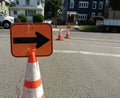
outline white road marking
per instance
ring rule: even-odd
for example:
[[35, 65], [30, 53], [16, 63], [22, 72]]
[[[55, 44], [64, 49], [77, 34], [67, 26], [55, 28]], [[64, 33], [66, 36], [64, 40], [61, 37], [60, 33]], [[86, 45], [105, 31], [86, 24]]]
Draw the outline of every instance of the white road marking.
[[85, 44], [84, 47], [86, 45], [87, 46], [94, 47], [98, 47], [109, 48], [113, 48], [120, 49], [120, 47], [118, 46], [113, 46], [115, 47], [110, 46], [98, 45], [89, 45]]
[[70, 55], [70, 53], [74, 54], [78, 54], [78, 53], [86, 55], [94, 55], [103, 56], [116, 57], [120, 57], [120, 54], [116, 54], [106, 53], [92, 52], [84, 51], [79, 51], [65, 50], [54, 50], [54, 53], [69, 53]]
[[[81, 46], [85, 46], [94, 47], [100, 47], [109, 48], [113, 48], [120, 49], [119, 45], [118, 47], [116, 46], [113, 47], [101, 45], [90, 45], [86, 44], [82, 45], [81, 43]], [[65, 44], [72, 45], [78, 45], [74, 43], [63, 43], [63, 44], [67, 45]]]
[[[80, 44], [83, 46], [96, 47], [100, 47], [109, 48], [113, 48], [120, 49], [120, 47], [118, 46], [113, 46], [115, 47], [110, 46], [100, 45], [94, 45], [84, 44]], [[61, 44], [68, 45], [77, 45], [79, 43], [63, 43]]]
[[63, 43], [61, 44], [70, 45], [76, 45], [78, 44], [72, 43]]
[[73, 37], [73, 38], [81, 40], [90, 41], [95, 41], [106, 42], [119, 43], [120, 43], [120, 41], [119, 40], [107, 39], [101, 39], [89, 38], [85, 38]]

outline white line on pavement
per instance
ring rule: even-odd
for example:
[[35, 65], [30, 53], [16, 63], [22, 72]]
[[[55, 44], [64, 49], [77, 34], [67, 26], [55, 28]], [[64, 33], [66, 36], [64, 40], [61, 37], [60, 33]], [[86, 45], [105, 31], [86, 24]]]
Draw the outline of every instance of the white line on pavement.
[[[92, 44], [94, 45], [90, 44], [92, 45], [88, 44], [82, 44], [80, 45], [84, 46], [97, 47], [102, 47], [109, 48], [113, 48], [120, 49], [120, 47], [118, 46], [113, 46], [115, 47], [110, 46], [100, 45], [96, 45]], [[77, 45], [77, 43], [63, 43], [61, 44], [68, 45]]]
[[92, 52], [84, 51], [79, 51], [65, 50], [54, 50], [54, 53], [69, 53], [70, 55], [70, 53], [74, 54], [78, 54], [78, 53], [86, 55], [94, 55], [103, 56], [116, 57], [120, 57], [120, 54], [117, 54], [105, 53]]

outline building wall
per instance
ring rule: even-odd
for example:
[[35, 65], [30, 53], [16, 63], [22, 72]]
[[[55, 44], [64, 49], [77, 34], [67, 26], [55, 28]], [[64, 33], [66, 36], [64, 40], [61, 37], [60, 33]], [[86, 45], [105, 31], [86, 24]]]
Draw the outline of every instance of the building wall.
[[[38, 7], [37, 2], [38, 1], [42, 2], [39, 0], [30, 0], [29, 6], [31, 6]], [[19, 1], [19, 5], [16, 6], [26, 6], [26, 0], [17, 0]]]
[[33, 15], [39, 13], [43, 15], [44, 17], [44, 1], [41, 2], [41, 0], [30, 0], [30, 1], [27, 5], [26, 0], [16, 0], [16, 4], [18, 2], [20, 3], [18, 4], [14, 7], [10, 7], [10, 11], [11, 15], [12, 16], [16, 18], [18, 18], [19, 13], [20, 14], [22, 14], [26, 15], [29, 22], [32, 22]]
[[[76, 17], [78, 22], [82, 22], [83, 21], [88, 20], [94, 16], [104, 16], [104, 12], [106, 4], [106, 0], [73, 0], [73, 1], [69, 0], [65, 0], [64, 5], [64, 6], [66, 9], [67, 10], [63, 11], [64, 15], [67, 15], [65, 13], [68, 11], [73, 11], [77, 13], [77, 17]], [[74, 1], [74, 7], [72, 8], [70, 8], [70, 4], [72, 4], [69, 2], [73, 2]], [[96, 8], [95, 9], [91, 8], [93, 7], [93, 2], [96, 2]], [[103, 9], [98, 8], [101, 6], [98, 6], [102, 3], [100, 2], [103, 2]]]

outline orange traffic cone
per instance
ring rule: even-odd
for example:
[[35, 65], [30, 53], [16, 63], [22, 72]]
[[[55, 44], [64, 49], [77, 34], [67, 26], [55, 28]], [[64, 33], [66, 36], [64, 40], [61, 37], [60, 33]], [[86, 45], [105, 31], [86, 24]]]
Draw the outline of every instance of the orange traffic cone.
[[62, 35], [61, 29], [60, 27], [58, 36], [57, 40], [63, 41], [61, 40], [63, 40]]
[[28, 62], [27, 66], [25, 79], [24, 84], [23, 94], [22, 98], [45, 98], [44, 95], [42, 83], [40, 72], [39, 65], [37, 58], [35, 55], [35, 49], [31, 49], [30, 52], [29, 59], [28, 57]]
[[65, 38], [69, 39], [70, 37], [69, 29], [67, 29], [67, 32]]

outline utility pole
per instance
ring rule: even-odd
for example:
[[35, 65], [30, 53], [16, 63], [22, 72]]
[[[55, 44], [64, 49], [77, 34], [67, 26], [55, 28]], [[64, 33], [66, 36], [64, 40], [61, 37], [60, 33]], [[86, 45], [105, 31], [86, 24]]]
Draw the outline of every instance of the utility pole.
[[67, 14], [68, 10], [68, 0], [66, 0], [66, 24], [68, 24], [68, 12]]

